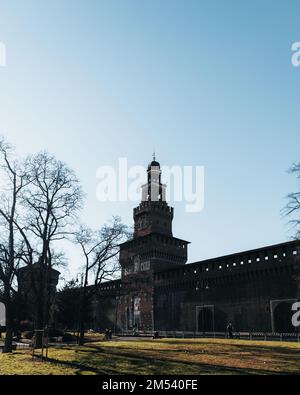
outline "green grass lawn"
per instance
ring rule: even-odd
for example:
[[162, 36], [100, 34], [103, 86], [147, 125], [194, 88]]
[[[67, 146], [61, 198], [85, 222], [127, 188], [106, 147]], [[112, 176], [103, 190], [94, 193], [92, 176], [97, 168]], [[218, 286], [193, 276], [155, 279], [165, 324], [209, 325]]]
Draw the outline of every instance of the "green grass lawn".
[[94, 374], [241, 374], [300, 374], [300, 344], [296, 343], [252, 341], [213, 339], [169, 339], [137, 341], [105, 341], [88, 344], [82, 347], [76, 346], [65, 346], [58, 348], [49, 348], [48, 361], [32, 360], [30, 351], [18, 351], [11, 354], [0, 354], [0, 374], [46, 374], [71, 375]]

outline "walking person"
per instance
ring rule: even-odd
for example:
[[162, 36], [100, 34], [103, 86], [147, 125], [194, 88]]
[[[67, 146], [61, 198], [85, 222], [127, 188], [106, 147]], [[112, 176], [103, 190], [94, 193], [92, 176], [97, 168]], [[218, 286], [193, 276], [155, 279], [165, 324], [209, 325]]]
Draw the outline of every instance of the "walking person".
[[229, 336], [230, 339], [233, 339], [233, 327], [231, 323], [230, 322], [227, 326], [227, 332]]

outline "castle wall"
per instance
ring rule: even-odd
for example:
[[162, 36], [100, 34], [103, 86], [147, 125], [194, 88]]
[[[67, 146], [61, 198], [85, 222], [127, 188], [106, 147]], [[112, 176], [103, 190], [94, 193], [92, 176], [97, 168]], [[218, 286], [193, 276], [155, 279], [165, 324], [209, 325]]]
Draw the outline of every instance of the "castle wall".
[[150, 330], [224, 332], [228, 323], [231, 322], [235, 331], [294, 332], [295, 328], [291, 326], [291, 306], [293, 302], [300, 299], [300, 241], [286, 243], [185, 265], [162, 271], [146, 271], [128, 274], [119, 280], [103, 283], [98, 290], [97, 295], [87, 307], [89, 319], [87, 327], [103, 330], [108, 328], [118, 331]]
[[[268, 331], [277, 330], [294, 331], [289, 319], [292, 314], [289, 310], [292, 302], [299, 298], [299, 252], [299, 243], [290, 242], [275, 246], [250, 251], [243, 253], [187, 265], [180, 268], [156, 273], [154, 277], [155, 291], [154, 315], [155, 319], [155, 330], [199, 331], [224, 331], [230, 321], [237, 331]], [[282, 322], [276, 317], [278, 305], [283, 306], [281, 313]]]

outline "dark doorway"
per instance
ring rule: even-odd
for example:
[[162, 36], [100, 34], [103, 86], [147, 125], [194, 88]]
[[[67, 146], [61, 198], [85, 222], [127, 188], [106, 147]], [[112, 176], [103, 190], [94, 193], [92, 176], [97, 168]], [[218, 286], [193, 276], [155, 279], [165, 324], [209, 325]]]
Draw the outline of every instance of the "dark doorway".
[[198, 311], [198, 326], [197, 330], [200, 332], [212, 332], [214, 331], [213, 312], [212, 308], [206, 307], [200, 307]]
[[293, 313], [291, 309], [293, 303], [291, 302], [286, 301], [278, 304], [273, 311], [274, 327], [275, 332], [286, 333], [292, 333], [296, 331], [296, 329], [292, 324], [292, 317]]

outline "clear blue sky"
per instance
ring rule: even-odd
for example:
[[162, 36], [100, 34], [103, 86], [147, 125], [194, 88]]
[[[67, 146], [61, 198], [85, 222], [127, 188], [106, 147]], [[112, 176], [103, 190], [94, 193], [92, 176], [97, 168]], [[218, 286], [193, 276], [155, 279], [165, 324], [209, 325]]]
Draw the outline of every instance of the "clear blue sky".
[[[175, 205], [174, 235], [191, 241], [189, 262], [288, 240], [290, 233], [279, 212], [285, 203], [285, 195], [295, 189], [296, 182], [286, 171], [292, 162], [300, 160], [299, 139], [300, 68], [291, 66], [291, 44], [300, 40], [300, 1], [247, 1], [230, 0], [208, 1], [75, 0], [0, 0], [0, 40], [7, 46], [7, 68], [0, 68], [0, 130], [17, 148], [22, 155], [46, 148], [75, 169], [87, 194], [86, 205], [82, 217], [87, 224], [98, 227], [113, 214], [120, 214], [125, 222], [131, 223], [133, 203], [99, 203], [96, 198], [96, 169], [102, 165], [116, 165], [119, 157], [127, 157], [131, 165], [147, 165], [155, 146], [158, 159], [163, 165], [205, 165], [205, 209], [197, 214], [185, 213], [183, 202]], [[70, 276], [80, 261], [75, 250], [67, 246], [71, 262]]]

